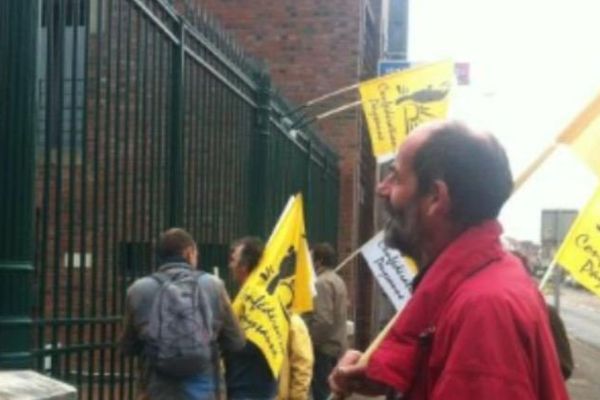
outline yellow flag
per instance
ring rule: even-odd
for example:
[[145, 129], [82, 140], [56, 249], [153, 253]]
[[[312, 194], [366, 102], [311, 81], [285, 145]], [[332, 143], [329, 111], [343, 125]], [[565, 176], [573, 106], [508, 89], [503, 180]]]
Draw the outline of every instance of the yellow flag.
[[586, 288], [600, 296], [600, 186], [591, 199], [583, 210], [579, 215], [567, 235], [556, 256], [556, 261], [571, 273], [576, 280]]
[[444, 118], [447, 114], [449, 94], [454, 74], [454, 67], [452, 62], [439, 62], [396, 72], [362, 83], [359, 87], [363, 109], [367, 122], [374, 155], [378, 157], [394, 154], [397, 148], [409, 132], [422, 123]]
[[600, 177], [600, 156], [597, 155], [600, 150], [600, 95], [598, 95], [571, 123], [558, 138], [559, 142], [568, 144], [577, 155]]
[[296, 195], [290, 199], [271, 235], [266, 245], [264, 254], [255, 270], [250, 275], [233, 302], [233, 308], [248, 339], [259, 347], [264, 355], [275, 377], [278, 377], [286, 353], [289, 329], [288, 310], [300, 313], [312, 310], [313, 306], [314, 282], [313, 268], [306, 239], [302, 199], [301, 195]]

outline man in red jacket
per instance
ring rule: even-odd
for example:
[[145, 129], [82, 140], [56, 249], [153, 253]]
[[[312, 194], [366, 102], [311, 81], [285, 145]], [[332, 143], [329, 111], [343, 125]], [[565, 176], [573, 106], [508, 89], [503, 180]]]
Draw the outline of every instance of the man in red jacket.
[[479, 133], [458, 122], [446, 121], [417, 128], [402, 145], [388, 175], [377, 187], [378, 194], [385, 202], [390, 218], [385, 230], [387, 244], [414, 258], [420, 269], [413, 283], [413, 296], [391, 329], [365, 365], [358, 362], [361, 353], [354, 351], [347, 352], [329, 377], [332, 391], [340, 396], [355, 392], [368, 395], [393, 394], [403, 399], [486, 400], [548, 400], [568, 399], [550, 330], [546, 307], [538, 290], [516, 258], [504, 250], [499, 240], [502, 229], [496, 218], [512, 190], [512, 179], [506, 154], [495, 138], [488, 134]]

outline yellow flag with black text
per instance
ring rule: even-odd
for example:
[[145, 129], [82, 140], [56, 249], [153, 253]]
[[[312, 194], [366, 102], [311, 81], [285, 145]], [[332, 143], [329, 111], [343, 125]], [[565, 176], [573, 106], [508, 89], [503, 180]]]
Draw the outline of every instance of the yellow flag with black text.
[[454, 63], [446, 61], [416, 67], [396, 72], [361, 83], [359, 89], [363, 109], [369, 130], [374, 156], [378, 158], [393, 155], [398, 147], [406, 137], [409, 132], [423, 123], [443, 118], [447, 115], [449, 94], [454, 77]]
[[559, 250], [556, 257], [556, 262], [571, 273], [571, 274], [578, 282], [589, 290], [600, 296], [600, 186], [594, 194], [586, 206], [579, 215], [568, 233]]
[[600, 93], [587, 106], [570, 124], [561, 134], [558, 138], [558, 142], [568, 144], [578, 157], [600, 178], [600, 157], [598, 153], [600, 150]]
[[272, 233], [265, 247], [265, 251], [258, 265], [252, 272], [236, 297], [232, 305], [247, 339], [257, 345], [264, 355], [275, 377], [278, 377], [287, 349], [289, 328], [288, 313], [291, 309], [299, 314], [313, 309], [314, 274], [306, 237], [303, 209], [302, 195], [298, 194], [290, 199]]

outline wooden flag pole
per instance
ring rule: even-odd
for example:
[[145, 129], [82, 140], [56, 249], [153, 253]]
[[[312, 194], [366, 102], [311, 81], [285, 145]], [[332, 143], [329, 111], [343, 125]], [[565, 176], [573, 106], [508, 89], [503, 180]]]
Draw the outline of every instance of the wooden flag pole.
[[539, 288], [540, 292], [542, 290], [549, 278], [556, 265], [556, 260], [554, 260], [549, 266], [546, 271], [541, 281], [540, 280]]
[[334, 272], [337, 272], [352, 260], [356, 255], [360, 253], [362, 246], [361, 246], [349, 255], [340, 263], [335, 267]]
[[522, 185], [539, 167], [554, 151], [558, 145], [555, 141], [553, 143], [546, 147], [546, 149], [528, 166], [526, 170], [521, 173], [518, 178], [514, 181], [513, 190], [513, 195]]
[[[366, 367], [371, 356], [381, 343], [395, 324], [398, 318], [400, 317], [402, 309], [395, 314], [395, 315], [387, 324], [384, 328], [370, 344], [363, 354], [361, 356], [355, 365], [358, 366]], [[327, 400], [342, 400], [345, 398], [333, 395], [335, 394], [331, 394]]]

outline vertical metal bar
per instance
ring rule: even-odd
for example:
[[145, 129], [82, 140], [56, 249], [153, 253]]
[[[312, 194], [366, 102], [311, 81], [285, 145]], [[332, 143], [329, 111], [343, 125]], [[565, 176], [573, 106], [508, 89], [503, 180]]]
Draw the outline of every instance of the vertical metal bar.
[[241, 162], [240, 154], [238, 145], [239, 131], [239, 122], [240, 118], [238, 97], [236, 93], [231, 92], [229, 99], [229, 126], [228, 131], [229, 152], [231, 155], [231, 160], [229, 168], [226, 168], [229, 178], [229, 182], [236, 182], [236, 186], [226, 185], [230, 198], [228, 205], [228, 227], [225, 238], [229, 238], [237, 236], [237, 227], [239, 222], [240, 216], [235, 214], [238, 202], [238, 194], [242, 184], [239, 176], [239, 166]]
[[231, 139], [234, 164], [232, 182], [238, 182], [235, 187], [233, 195], [232, 204], [231, 208], [233, 217], [230, 237], [235, 237], [240, 236], [243, 219], [242, 210], [236, 205], [244, 204], [241, 195], [245, 183], [242, 174], [243, 156], [242, 147], [242, 140], [244, 131], [243, 126], [244, 121], [243, 116], [243, 103], [239, 97], [235, 96], [232, 101], [233, 116], [232, 141]]
[[[194, 196], [194, 217], [192, 223], [197, 242], [202, 242], [202, 237], [200, 236], [201, 228], [200, 211], [201, 205], [201, 192], [202, 188], [200, 178], [202, 176], [201, 163], [202, 154], [201, 139], [201, 127], [200, 120], [203, 114], [202, 105], [200, 100], [201, 96], [202, 75], [203, 70], [201, 66], [196, 66], [194, 72], [196, 77], [194, 85], [192, 86], [194, 94], [195, 94], [192, 107], [194, 117], [194, 121], [192, 133], [195, 139], [195, 152], [196, 158], [195, 169], [193, 172], [195, 185]], [[190, 71], [192, 68], [192, 64], [190, 61]]]
[[159, 85], [160, 89], [159, 95], [160, 101], [159, 113], [158, 158], [158, 163], [159, 169], [158, 174], [159, 178], [158, 193], [158, 202], [157, 209], [158, 223], [155, 231], [153, 237], [157, 237], [159, 232], [165, 228], [166, 222], [166, 195], [167, 197], [166, 177], [167, 171], [165, 166], [166, 152], [164, 144], [166, 137], [167, 127], [166, 129], [168, 108], [168, 80], [165, 78], [169, 76], [168, 66], [170, 65], [170, 55], [168, 54], [171, 44], [164, 40], [160, 42], [160, 49], [161, 49]]
[[222, 205], [223, 201], [221, 174], [223, 157], [216, 158], [216, 154], [222, 154], [223, 150], [222, 140], [223, 136], [224, 108], [223, 100], [224, 96], [224, 88], [221, 82], [217, 80], [216, 92], [214, 100], [215, 104], [214, 119], [215, 117], [214, 134], [214, 145], [209, 155], [211, 159], [211, 163], [215, 168], [209, 189], [212, 194], [212, 203], [211, 210], [213, 225], [212, 223], [211, 242], [218, 242], [220, 229], [223, 222], [223, 209]]
[[[246, 164], [249, 164], [252, 156], [252, 149], [251, 145], [253, 141], [253, 133], [256, 109], [252, 106], [247, 106], [245, 116], [244, 127], [245, 131], [244, 136], [245, 141], [244, 144], [244, 148], [247, 153], [245, 157], [247, 161]], [[252, 198], [251, 189], [254, 185], [250, 175], [246, 174], [243, 178], [246, 182], [244, 190], [244, 202], [241, 204], [249, 204], [250, 201], [255, 201]], [[244, 209], [245, 219], [245, 224], [239, 228], [245, 232], [250, 225], [251, 221], [250, 211], [248, 207]], [[268, 148], [264, 150], [265, 163], [268, 165], [269, 161], [269, 150]], [[263, 204], [266, 209], [269, 204]]]
[[[132, 7], [129, 3], [125, 3], [127, 11], [126, 30], [126, 52], [125, 81], [124, 128], [123, 132], [124, 152], [121, 169], [123, 178], [123, 192], [121, 208], [122, 208], [122, 217], [121, 224], [122, 240], [125, 242], [130, 241], [128, 221], [129, 200], [129, 196], [130, 187], [129, 183], [130, 167], [130, 134], [129, 132], [130, 112], [132, 97], [130, 93], [131, 83], [131, 59], [132, 13], [131, 9]], [[120, 365], [119, 369], [122, 374], [126, 374], [125, 357], [121, 351], [120, 356]], [[125, 399], [125, 382], [123, 381], [120, 386], [118, 399]], [[122, 278], [123, 286], [126, 285], [127, 274], [123, 272]], [[123, 310], [125, 306], [124, 296], [120, 305], [120, 309]], [[127, 384], [132, 386], [131, 373]], [[132, 395], [127, 397], [132, 398]]]
[[138, 207], [140, 227], [140, 235], [139, 239], [143, 241], [148, 240], [147, 231], [147, 225], [148, 189], [147, 181], [148, 163], [145, 157], [148, 153], [147, 149], [148, 145], [149, 117], [148, 97], [149, 73], [150, 68], [149, 59], [150, 37], [152, 26], [148, 20], [145, 18], [142, 19], [144, 26], [143, 57], [143, 63], [137, 67], [143, 69], [142, 91], [141, 114], [141, 138], [142, 142], [140, 148], [141, 153], [140, 162], [141, 175], [140, 190], [140, 202]]
[[[84, 35], [84, 71], [82, 87], [83, 106], [82, 115], [82, 157], [80, 177], [81, 189], [81, 208], [80, 249], [83, 259], [83, 263], [84, 267], [81, 268], [79, 278], [78, 316], [80, 320], [84, 318], [86, 311], [85, 302], [87, 290], [87, 259], [87, 198], [88, 144], [88, 98], [88, 93], [87, 89], [88, 85], [88, 67], [89, 27], [91, 20], [90, 5], [88, 1], [80, 0], [84, 2], [84, 11], [83, 15], [85, 28]], [[77, 373], [78, 379], [77, 383], [81, 394], [83, 390], [82, 374], [83, 366], [83, 349], [78, 351], [77, 360]], [[78, 326], [77, 340], [80, 344], [85, 342], [84, 337], [85, 325], [82, 321]]]
[[234, 114], [234, 102], [236, 94], [225, 87], [225, 107], [224, 109], [225, 113], [224, 117], [225, 121], [223, 133], [225, 144], [223, 150], [225, 154], [229, 154], [229, 163], [226, 158], [222, 163], [222, 169], [223, 173], [222, 186], [226, 200], [223, 204], [223, 220], [224, 226], [221, 234], [222, 240], [232, 236], [234, 231], [235, 219], [232, 215], [234, 207], [235, 195], [235, 188], [229, 183], [234, 182], [236, 161], [234, 144], [232, 139], [235, 135]]
[[202, 223], [200, 236], [204, 239], [208, 239], [209, 218], [206, 216], [209, 211], [209, 202], [211, 190], [209, 186], [209, 177], [212, 170], [210, 165], [209, 152], [211, 140], [213, 111], [212, 94], [214, 79], [207, 70], [203, 69], [205, 76], [203, 84], [203, 99], [202, 101], [204, 112], [202, 116], [202, 138], [201, 142], [202, 166], [202, 175], [200, 180], [202, 187], [202, 194], [200, 202], [200, 219]]
[[210, 161], [211, 169], [211, 173], [209, 182], [210, 200], [211, 198], [210, 208], [211, 218], [210, 216], [211, 226], [209, 235], [211, 242], [216, 242], [216, 238], [219, 230], [220, 216], [219, 209], [220, 209], [219, 177], [220, 166], [218, 160], [215, 160], [215, 155], [219, 153], [219, 134], [221, 118], [223, 110], [220, 103], [221, 87], [221, 82], [214, 78], [214, 93], [211, 100], [212, 106], [212, 115], [211, 119], [213, 123], [211, 125], [210, 135], [211, 145], [207, 155]]
[[305, 158], [304, 169], [304, 179], [302, 192], [304, 193], [304, 197], [305, 199], [304, 204], [305, 226], [307, 236], [310, 232], [309, 228], [313, 225], [313, 207], [314, 202], [311, 178], [312, 152], [312, 139], [309, 138], [307, 141]]
[[[72, 0], [70, 12], [72, 24], [73, 35], [71, 53], [71, 73], [70, 80], [71, 84], [70, 99], [70, 134], [69, 153], [68, 204], [68, 221], [67, 244], [68, 258], [67, 281], [67, 294], [73, 293], [73, 288], [75, 229], [75, 175], [75, 171], [76, 165], [75, 161], [77, 144], [76, 139], [77, 134], [76, 121], [77, 104], [76, 99], [77, 77], [77, 51], [79, 19], [79, 1]], [[71, 349], [71, 344], [73, 309], [73, 300], [74, 296], [67, 295], [65, 301], [67, 302], [66, 311], [66, 330], [65, 347], [67, 351], [65, 355], [65, 368], [68, 379], [71, 379], [71, 369], [70, 364], [73, 353]], [[79, 384], [79, 376], [76, 376], [77, 384]], [[80, 272], [82, 266], [80, 262]]]
[[[56, 177], [55, 186], [54, 231], [53, 277], [52, 306], [52, 319], [57, 320], [60, 316], [60, 298], [61, 294], [59, 290], [61, 258], [62, 216], [63, 148], [64, 73], [64, 49], [65, 11], [63, 2], [59, 0], [58, 15], [58, 23], [53, 28], [54, 49], [52, 71], [48, 82], [52, 81], [52, 85], [56, 95], [53, 102], [51, 131], [56, 135]], [[52, 372], [60, 377], [60, 353], [58, 352], [59, 330], [60, 325], [53, 322], [51, 339], [52, 345]]]
[[[43, 88], [44, 92], [40, 94], [40, 100], [44, 96], [44, 104], [45, 122], [43, 134], [44, 140], [43, 184], [42, 207], [42, 220], [40, 268], [39, 276], [40, 278], [38, 296], [39, 300], [38, 307], [39, 312], [38, 317], [41, 321], [45, 321], [46, 317], [46, 304], [47, 302], [46, 293], [48, 274], [50, 268], [49, 261], [50, 192], [51, 172], [51, 143], [50, 138], [51, 112], [50, 105], [53, 101], [51, 96], [52, 94], [49, 88], [48, 78], [50, 75], [53, 51], [52, 48], [52, 33], [51, 27], [53, 23], [53, 16], [52, 12], [53, 8], [51, 1], [46, 0], [44, 4], [46, 15], [46, 47], [47, 51], [45, 63], [45, 81], [40, 81], [40, 89]], [[40, 321], [38, 331], [38, 348], [43, 357], [40, 357], [40, 366], [43, 367], [45, 353], [43, 350], [45, 346], [47, 324]]]
[[187, 223], [188, 211], [190, 205], [189, 192], [189, 186], [190, 182], [188, 180], [190, 175], [186, 173], [187, 168], [189, 168], [189, 161], [191, 157], [190, 144], [189, 140], [187, 123], [189, 118], [188, 99], [190, 92], [185, 84], [189, 84], [188, 80], [189, 70], [185, 67], [182, 71], [181, 81], [182, 80], [181, 100], [181, 134], [180, 138], [181, 142], [180, 162], [182, 166], [181, 170], [183, 174], [181, 178], [183, 191], [181, 194], [181, 199], [182, 209], [180, 226], [186, 227]]
[[[119, 197], [123, 192], [120, 188], [120, 179], [123, 173], [119, 168], [121, 157], [121, 135], [120, 126], [121, 106], [123, 98], [122, 94], [121, 77], [121, 53], [122, 8], [122, 1], [117, 0], [117, 9], [116, 16], [117, 20], [116, 37], [115, 96], [114, 131], [114, 139], [113, 180], [112, 188], [114, 192], [113, 197], [113, 217], [111, 226], [112, 230], [112, 269], [111, 290], [105, 287], [106, 292], [111, 294], [111, 315], [116, 317], [118, 310], [119, 297], [121, 292], [118, 285], [118, 261], [117, 257], [118, 253], [119, 226]], [[113, 344], [110, 349], [109, 399], [113, 399], [117, 389], [115, 379], [116, 355], [114, 342], [117, 335], [117, 324], [113, 321], [111, 324], [110, 336], [112, 339]], [[119, 386], [123, 383], [119, 382]]]
[[[113, 12], [113, 0], [108, 0], [107, 7], [107, 16], [106, 20], [107, 28], [107, 35], [106, 86], [104, 132], [103, 177], [103, 196], [102, 207], [103, 211], [102, 244], [102, 274], [101, 317], [106, 317], [108, 314], [108, 284], [110, 260], [109, 237], [111, 210], [110, 196], [111, 178], [111, 120], [113, 103], [112, 76], [113, 63], [112, 58]], [[107, 351], [106, 345], [107, 341], [107, 324], [101, 324], [100, 335], [100, 354], [99, 377], [99, 397], [104, 400], [105, 384], [105, 375]]]
[[234, 104], [233, 108], [235, 112], [233, 118], [234, 129], [232, 129], [233, 133], [232, 144], [232, 151], [234, 151], [234, 159], [236, 162], [233, 179], [233, 182], [238, 182], [235, 186], [235, 195], [232, 204], [232, 209], [234, 216], [231, 236], [237, 237], [241, 235], [242, 231], [242, 225], [244, 221], [243, 209], [236, 205], [245, 204], [242, 194], [244, 192], [246, 180], [242, 174], [243, 170], [243, 151], [244, 147], [242, 141], [244, 137], [244, 109], [244, 105], [241, 99], [236, 97], [234, 100]]
[[32, 318], [31, 314], [32, 295], [31, 278], [34, 272], [33, 232], [35, 159], [35, 103], [37, 23], [37, 0], [5, 0], [0, 3], [0, 94], [0, 130], [3, 134], [4, 145], [0, 147], [0, 178], [3, 183], [3, 192], [0, 204], [0, 368], [31, 368], [33, 361], [31, 350], [32, 340]]
[[158, 69], [158, 62], [160, 54], [159, 49], [161, 39], [160, 34], [157, 29], [153, 29], [152, 48], [153, 50], [151, 58], [152, 62], [152, 76], [151, 81], [152, 85], [151, 96], [152, 101], [151, 108], [150, 140], [150, 165], [149, 163], [150, 175], [149, 202], [149, 241], [154, 237], [155, 227], [157, 224], [155, 212], [159, 208], [157, 205], [157, 178], [156, 173], [160, 168], [156, 163], [158, 149], [156, 144], [159, 136], [159, 130], [157, 124], [158, 117], [159, 89], [157, 81], [160, 73]]
[[[259, 88], [257, 94], [257, 100], [258, 106], [256, 110], [256, 118], [251, 146], [251, 161], [248, 180], [255, 183], [251, 186], [251, 198], [255, 200], [248, 203], [249, 209], [249, 224], [248, 231], [255, 235], [263, 236], [266, 232], [265, 221], [266, 213], [265, 215], [266, 189], [265, 174], [267, 170], [266, 158], [267, 147], [272, 139], [269, 135], [269, 119], [271, 111], [270, 105], [271, 101], [271, 82], [269, 76], [263, 72], [256, 78], [259, 84]], [[277, 183], [277, 181], [270, 180], [269, 183]]]
[[[92, 207], [93, 211], [92, 222], [92, 259], [91, 282], [92, 295], [94, 299], [91, 303], [91, 318], [96, 318], [98, 301], [96, 301], [98, 290], [98, 268], [99, 248], [98, 244], [99, 228], [99, 208], [100, 166], [99, 149], [100, 137], [101, 99], [102, 65], [103, 32], [104, 28], [103, 24], [104, 0], [98, 0], [97, 6], [96, 61], [95, 103], [94, 124], [94, 138], [93, 185], [93, 203]], [[96, 341], [97, 325], [92, 322], [90, 324], [90, 351], [88, 369], [88, 398], [94, 398], [95, 388], [94, 376], [96, 359], [96, 351], [95, 347]]]
[[141, 237], [138, 224], [139, 200], [139, 171], [140, 147], [139, 142], [141, 127], [141, 106], [140, 108], [141, 96], [143, 95], [141, 82], [143, 76], [142, 44], [142, 36], [145, 31], [143, 23], [143, 18], [137, 10], [136, 12], [136, 35], [137, 41], [133, 41], [136, 45], [136, 55], [134, 65], [136, 70], [135, 87], [135, 111], [133, 127], [134, 136], [133, 141], [133, 159], [132, 166], [133, 170], [132, 183], [132, 204], [136, 206], [132, 208], [132, 222], [131, 220], [132, 231], [131, 240], [137, 240]]
[[[213, 161], [217, 166], [217, 170], [215, 176], [214, 188], [217, 195], [215, 198], [217, 209], [218, 222], [215, 226], [215, 242], [218, 242], [223, 230], [223, 225], [225, 222], [225, 211], [224, 202], [227, 201], [224, 193], [223, 176], [224, 166], [225, 162], [222, 156], [226, 152], [226, 134], [225, 130], [227, 129], [226, 122], [226, 95], [227, 89], [224, 84], [219, 83], [219, 87], [217, 104], [218, 110], [218, 119], [216, 152], [212, 153]], [[217, 153], [222, 157], [217, 158]]]
[[172, 100], [170, 114], [169, 150], [168, 167], [170, 175], [170, 186], [168, 190], [168, 222], [170, 226], [177, 226], [182, 223], [183, 199], [182, 200], [183, 186], [182, 141], [182, 117], [184, 64], [185, 50], [185, 23], [181, 18], [178, 25], [180, 42], [179, 45], [173, 53], [172, 62]]
[[193, 76], [193, 66], [184, 68], [183, 79], [183, 91], [182, 96], [184, 100], [182, 106], [184, 111], [183, 115], [182, 138], [183, 147], [182, 152], [182, 160], [183, 166], [182, 171], [184, 175], [184, 199], [183, 226], [189, 229], [192, 227], [192, 216], [194, 213], [193, 185], [194, 186], [192, 169], [195, 162], [194, 151], [194, 141], [192, 125], [193, 112], [191, 107], [193, 96], [193, 85], [194, 81]]

